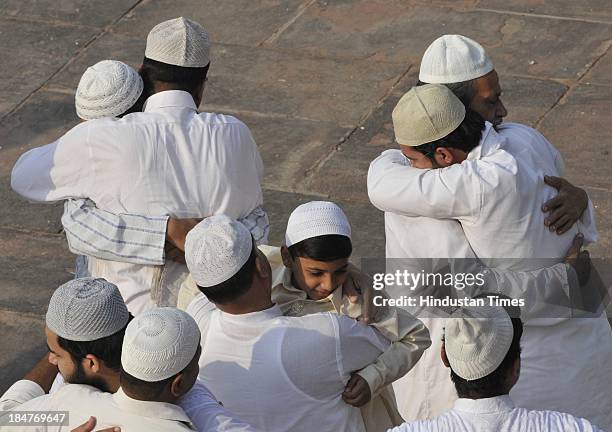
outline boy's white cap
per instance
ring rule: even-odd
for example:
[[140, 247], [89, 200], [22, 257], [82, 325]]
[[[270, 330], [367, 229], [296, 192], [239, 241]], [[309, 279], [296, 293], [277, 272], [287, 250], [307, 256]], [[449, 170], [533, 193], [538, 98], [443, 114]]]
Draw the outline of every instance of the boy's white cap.
[[307, 239], [318, 236], [327, 235], [342, 235], [351, 238], [351, 229], [347, 217], [339, 206], [332, 202], [322, 201], [313, 201], [298, 206], [291, 214], [288, 221], [285, 238], [285, 245], [288, 247]]
[[107, 117], [115, 117], [124, 113], [136, 103], [143, 90], [143, 80], [135, 70], [126, 64], [119, 61], [109, 60], [103, 60], [88, 68], [80, 78], [75, 97], [75, 101], [77, 116], [84, 120], [89, 120]]
[[425, 83], [442, 84], [457, 83], [474, 79], [484, 76], [493, 70], [493, 65], [482, 46], [476, 41], [461, 35], [444, 35], [433, 42], [426, 50], [422, 58], [419, 75], [419, 80]]
[[495, 306], [481, 306], [477, 307], [464, 307], [452, 314], [445, 327], [444, 337], [446, 355], [453, 371], [460, 377], [469, 381], [482, 378], [494, 372], [499, 366], [507, 354], [513, 339], [513, 326], [509, 315], [503, 307]]
[[184, 67], [204, 67], [208, 65], [210, 61], [209, 56], [210, 45], [208, 33], [199, 23], [183, 17], [177, 18], [165, 21], [155, 26], [148, 35], [145, 51], [145, 57], [153, 60], [172, 65]]

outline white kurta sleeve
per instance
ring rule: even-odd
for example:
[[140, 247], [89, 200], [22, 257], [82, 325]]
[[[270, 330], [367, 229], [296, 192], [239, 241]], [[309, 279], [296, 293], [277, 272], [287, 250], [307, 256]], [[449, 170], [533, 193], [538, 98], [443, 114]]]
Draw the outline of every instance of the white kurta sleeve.
[[467, 161], [444, 168], [438, 169], [416, 169], [407, 164], [406, 159], [399, 150], [387, 150], [371, 163], [368, 173], [367, 185], [369, 198], [373, 205], [383, 211], [414, 217], [423, 216], [441, 219], [454, 219], [477, 218], [481, 210], [482, 185], [478, 176], [472, 173], [475, 167], [476, 161]]
[[429, 331], [422, 322], [403, 309], [387, 306], [382, 308], [382, 315], [379, 320], [371, 325], [393, 343], [372, 363], [357, 373], [368, 382], [368, 384], [373, 395], [377, 394], [383, 388], [403, 376], [410, 371], [421, 357], [426, 349], [431, 345], [431, 341]]
[[255, 432], [255, 429], [245, 422], [239, 419], [222, 406], [200, 380], [197, 380], [192, 389], [184, 396], [179, 401], [179, 405], [185, 412], [198, 432]]
[[31, 201], [44, 202], [58, 201], [69, 198], [86, 198], [86, 192], [93, 179], [94, 171], [88, 144], [88, 125], [84, 123], [77, 126], [56, 141], [47, 145], [33, 149], [21, 155], [13, 168], [11, 176], [11, 186], [16, 193]]
[[[485, 282], [481, 285], [471, 285], [471, 298], [486, 293], [501, 294], [510, 298], [523, 300], [524, 304], [521, 308], [521, 315], [522, 319], [545, 318], [567, 318], [571, 316], [572, 293], [579, 291], [579, 284], [574, 272], [569, 266], [563, 263], [559, 263], [552, 266], [532, 271], [523, 272], [482, 267], [479, 271]], [[459, 269], [454, 267], [455, 272]]]
[[65, 202], [63, 215], [61, 219], [71, 252], [78, 254], [96, 257], [101, 259], [147, 265], [164, 265], [164, 249], [168, 216], [151, 216], [127, 214], [115, 214], [97, 208], [92, 201], [83, 199], [70, 199]]
[[338, 327], [338, 344], [336, 352], [339, 354], [337, 359], [339, 369], [342, 375], [348, 374], [360, 370], [376, 361], [380, 355], [388, 349], [391, 345], [391, 341], [383, 337], [374, 327], [364, 325], [351, 318], [341, 315], [333, 317], [337, 318]]
[[0, 412], [18, 408], [18, 407], [27, 402], [34, 399], [45, 395], [44, 390], [35, 382], [28, 380], [19, 380], [12, 385], [2, 396], [0, 399]]

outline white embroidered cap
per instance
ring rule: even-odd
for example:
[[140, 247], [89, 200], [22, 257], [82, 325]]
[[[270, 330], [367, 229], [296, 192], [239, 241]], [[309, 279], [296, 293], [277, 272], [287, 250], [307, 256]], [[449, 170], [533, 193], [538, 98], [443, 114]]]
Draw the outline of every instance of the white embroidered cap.
[[157, 382], [172, 377], [185, 369], [194, 358], [200, 343], [200, 331], [194, 319], [185, 312], [175, 308], [156, 308], [144, 312], [133, 319], [127, 326], [122, 347], [121, 362], [123, 370], [133, 377], [148, 382]]
[[461, 124], [465, 117], [465, 108], [462, 102], [445, 86], [437, 84], [428, 84], [412, 88], [400, 99], [392, 113], [393, 124], [396, 142], [402, 145], [411, 146], [417, 146], [444, 138], [452, 132]]
[[126, 64], [119, 61], [109, 60], [103, 60], [88, 68], [81, 77], [75, 95], [76, 114], [83, 120], [89, 120], [107, 117], [115, 117], [124, 113], [136, 103], [143, 91], [143, 80], [135, 70]]
[[165, 21], [155, 26], [148, 35], [145, 51], [145, 57], [153, 60], [172, 65], [184, 67], [205, 67], [210, 63], [209, 55], [210, 43], [207, 31], [198, 23], [183, 17], [177, 18]]
[[251, 234], [243, 224], [224, 215], [216, 215], [204, 219], [189, 232], [186, 238], [185, 249], [185, 257], [187, 266], [194, 280], [198, 286], [205, 287], [215, 286], [229, 279], [237, 273], [247, 261], [253, 249], [253, 240]]
[[347, 217], [339, 206], [332, 202], [322, 201], [311, 201], [297, 207], [291, 214], [288, 221], [285, 237], [285, 245], [289, 247], [306, 239], [318, 236], [327, 235], [342, 235], [351, 238], [351, 229]]
[[46, 326], [55, 333], [65, 339], [73, 341], [92, 341], [106, 337], [118, 332], [125, 327], [129, 319], [129, 312], [117, 286], [101, 278], [85, 278], [73, 279], [57, 288], [51, 297], [46, 315]]
[[419, 75], [419, 80], [425, 83], [435, 83], [442, 84], [457, 83], [474, 79], [484, 76], [493, 70], [493, 65], [482, 46], [476, 41], [461, 35], [444, 35], [433, 42], [426, 50], [422, 58]]
[[445, 349], [447, 357], [453, 371], [460, 377], [469, 381], [482, 378], [494, 372], [499, 366], [507, 354], [512, 342], [514, 332], [510, 316], [503, 307], [495, 306], [481, 306], [477, 307], [464, 307], [453, 313], [447, 321], [444, 332], [445, 338]]

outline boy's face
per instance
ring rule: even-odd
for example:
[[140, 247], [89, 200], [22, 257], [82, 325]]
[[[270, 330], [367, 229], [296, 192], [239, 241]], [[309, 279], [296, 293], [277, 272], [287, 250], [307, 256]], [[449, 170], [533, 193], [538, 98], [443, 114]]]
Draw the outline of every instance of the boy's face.
[[337, 288], [346, 281], [349, 262], [348, 258], [344, 258], [328, 262], [318, 261], [303, 257], [297, 257], [293, 259], [287, 250], [283, 255], [283, 261], [286, 267], [290, 268], [292, 275], [292, 282], [295, 287], [304, 291], [310, 299], [319, 300], [327, 297]]

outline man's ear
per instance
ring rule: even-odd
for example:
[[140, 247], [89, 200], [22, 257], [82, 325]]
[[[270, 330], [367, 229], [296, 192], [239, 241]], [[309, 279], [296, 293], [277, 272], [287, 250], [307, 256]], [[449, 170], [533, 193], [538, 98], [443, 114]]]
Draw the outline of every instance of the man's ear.
[[100, 373], [102, 369], [103, 365], [101, 360], [92, 354], [87, 354], [81, 361], [84, 370], [93, 373]]
[[455, 156], [452, 151], [448, 148], [444, 147], [438, 147], [435, 151], [434, 156], [438, 165], [444, 167], [452, 165], [455, 161]]
[[288, 246], [283, 245], [280, 250], [281, 254], [282, 261], [285, 267], [291, 269], [293, 264], [293, 261], [290, 253], [287, 247]]
[[440, 355], [443, 363], [447, 368], [450, 368], [450, 364], [447, 357], [445, 349], [445, 344], [443, 340], [441, 347]]
[[514, 382], [518, 381], [519, 375], [520, 377], [521, 361], [520, 356], [518, 356], [515, 360], [512, 367], [512, 375]]
[[266, 260], [265, 256], [261, 251], [257, 250], [257, 253], [255, 262], [256, 272], [260, 278], [264, 279], [271, 278], [270, 267], [269, 265], [266, 265]]
[[173, 396], [177, 398], [183, 396], [190, 389], [185, 389], [185, 381], [183, 373], [179, 373], [172, 381], [170, 385], [170, 392]]

